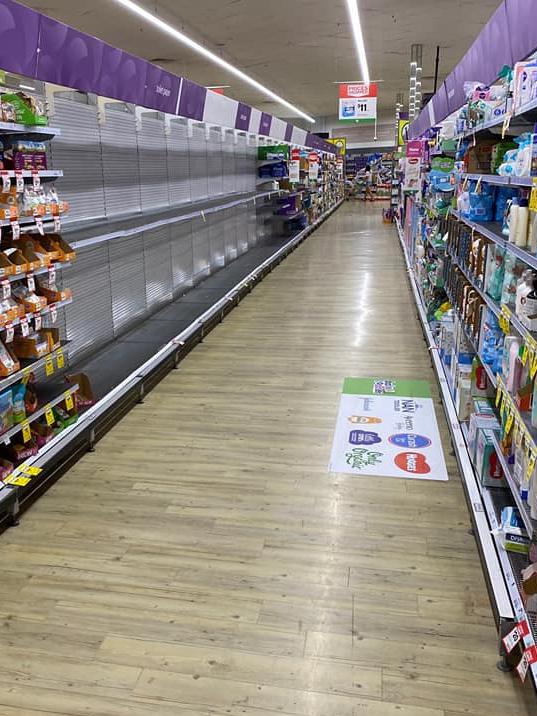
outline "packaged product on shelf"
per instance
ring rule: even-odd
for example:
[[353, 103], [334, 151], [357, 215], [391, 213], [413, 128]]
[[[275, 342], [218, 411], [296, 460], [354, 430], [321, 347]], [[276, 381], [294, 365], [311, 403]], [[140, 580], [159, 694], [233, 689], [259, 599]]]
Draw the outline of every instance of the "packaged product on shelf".
[[45, 296], [39, 295], [29, 289], [25, 283], [16, 283], [12, 290], [12, 293], [15, 299], [23, 309], [22, 313], [35, 313], [39, 312], [47, 306], [47, 299]]
[[88, 375], [84, 373], [78, 373], [76, 374], [70, 374], [65, 376], [67, 382], [71, 385], [78, 385], [78, 389], [75, 395], [75, 400], [78, 411], [86, 409], [95, 403], [95, 398]]
[[467, 421], [470, 417], [472, 405], [471, 394], [471, 381], [469, 377], [462, 378], [459, 378], [455, 390], [455, 405], [458, 419], [462, 422]]
[[22, 423], [26, 420], [26, 409], [25, 402], [26, 386], [24, 383], [20, 383], [11, 388], [13, 407], [13, 421], [15, 425]]
[[485, 290], [488, 295], [496, 301], [500, 300], [503, 287], [503, 283], [505, 267], [505, 252], [501, 247], [494, 245], [490, 245], [488, 250], [486, 276], [485, 277]]
[[12, 295], [11, 295], [4, 299], [0, 299], [0, 314], [3, 318], [1, 322], [3, 325], [7, 322], [12, 321], [22, 316], [25, 312], [24, 307], [15, 300]]
[[76, 256], [75, 252], [71, 247], [59, 234], [51, 233], [47, 233], [39, 239], [40, 243], [49, 254], [52, 252], [56, 253], [56, 258], [62, 262], [69, 262], [74, 260]]
[[42, 249], [39, 253], [35, 251], [35, 247], [39, 248], [38, 242], [31, 239], [31, 237], [27, 234], [22, 234], [21, 236], [12, 246], [20, 250], [27, 262], [29, 270], [33, 271], [42, 268], [47, 268], [50, 264], [50, 259], [47, 252]]
[[9, 350], [1, 340], [0, 343], [0, 377], [6, 377], [20, 370], [20, 363]]
[[504, 550], [528, 555], [530, 542], [519, 512], [515, 507], [504, 507], [501, 512], [500, 523], [497, 533], [500, 537]]
[[78, 418], [78, 414], [75, 401], [72, 409], [68, 410], [60, 406], [55, 406], [53, 409], [53, 413], [55, 420], [54, 426], [56, 432], [60, 432], [76, 422]]
[[524, 291], [520, 301], [520, 312], [519, 317], [521, 322], [529, 331], [533, 331], [537, 330], [537, 277], [535, 272], [531, 272], [531, 277], [527, 280], [531, 283], [531, 287], [530, 291]]
[[13, 471], [14, 467], [13, 463], [5, 459], [0, 459], [0, 481], [4, 481]]
[[0, 192], [0, 217], [5, 218], [9, 218], [13, 212], [18, 216], [19, 210], [19, 202], [16, 187], [13, 183], [8, 192]]
[[59, 289], [55, 280], [52, 282], [48, 276], [43, 277], [39, 276], [37, 280], [38, 291], [41, 296], [45, 297], [45, 302], [47, 301], [51, 303], [63, 301], [70, 299], [72, 296], [72, 292], [70, 288]]
[[43, 419], [31, 422], [31, 430], [34, 441], [39, 449], [43, 447], [54, 438], [55, 434], [53, 427], [47, 424], [46, 420]]
[[500, 301], [507, 306], [516, 310], [516, 305], [518, 305], [518, 291], [521, 283], [526, 272], [527, 265], [520, 261], [512, 254], [508, 253], [505, 257], [503, 285]]
[[478, 428], [476, 437], [475, 458], [475, 465], [476, 472], [481, 482], [484, 487], [507, 487], [502, 468], [497, 455], [495, 447], [493, 430], [485, 428]]
[[10, 116], [14, 116], [14, 119], [4, 119], [4, 121], [13, 121], [17, 123], [32, 126], [46, 126], [48, 123], [43, 103], [33, 96], [20, 91], [16, 92], [12, 92], [8, 91], [0, 95], [0, 100], [2, 107], [9, 105], [10, 109], [8, 111]]
[[492, 397], [494, 393], [494, 389], [490, 382], [487, 372], [483, 366], [479, 357], [475, 356], [472, 362], [471, 371], [471, 393], [473, 398], [478, 397]]
[[[7, 456], [17, 465], [19, 465], [24, 461], [37, 455], [39, 451], [39, 449], [33, 437], [26, 443], [20, 443], [12, 441], [6, 449]], [[15, 441], [18, 437], [16, 435]]]
[[11, 389], [0, 393], [0, 434], [3, 434], [13, 427], [14, 423], [13, 410], [13, 399]]
[[27, 260], [24, 256], [22, 252], [17, 248], [12, 247], [8, 247], [3, 250], [4, 254], [7, 258], [13, 267], [12, 275], [26, 274], [30, 269], [30, 267]]
[[4, 157], [7, 168], [15, 170], [38, 171], [43, 171], [47, 170], [47, 150], [46, 145], [42, 142], [25, 141], [17, 140], [5, 149]]
[[39, 358], [44, 356], [51, 352], [48, 335], [43, 331], [35, 331], [24, 337], [21, 335], [16, 335], [12, 344], [12, 349], [16, 356], [20, 358]]
[[530, 612], [537, 612], [537, 564], [531, 564], [522, 571], [522, 587], [521, 594], [525, 608]]
[[42, 241], [45, 237], [40, 237], [30, 234], [22, 233], [17, 243], [26, 256], [26, 252], [33, 252], [39, 261], [41, 266], [49, 266], [51, 262], [58, 260], [60, 257], [60, 252], [59, 248], [53, 249], [47, 249]]
[[[478, 431], [481, 429], [500, 430], [500, 426], [494, 413], [486, 413], [474, 412], [469, 416], [468, 437], [468, 443], [469, 453], [473, 463], [475, 463]], [[473, 409], [476, 411], [475, 400], [473, 404]]]

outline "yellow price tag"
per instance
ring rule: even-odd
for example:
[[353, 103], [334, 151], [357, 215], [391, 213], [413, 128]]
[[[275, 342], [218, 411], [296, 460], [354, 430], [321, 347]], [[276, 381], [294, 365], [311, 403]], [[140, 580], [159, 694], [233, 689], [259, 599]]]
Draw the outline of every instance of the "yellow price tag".
[[45, 361], [45, 370], [46, 376], [51, 376], [54, 372], [54, 365], [52, 355], [51, 356], [50, 354], [46, 356]]
[[502, 395], [502, 387], [499, 383], [497, 388], [495, 402], [496, 407], [499, 407], [501, 401]]
[[532, 183], [532, 187], [530, 195], [529, 208], [532, 211], [537, 212], [537, 177], [534, 177]]
[[530, 479], [532, 475], [534, 470], [537, 457], [536, 453], [532, 451], [531, 452], [528, 461], [526, 476], [527, 481], [528, 480]]
[[499, 324], [503, 332], [507, 334], [510, 330], [510, 324], [511, 312], [507, 307], [502, 305], [500, 314], [499, 319]]
[[54, 415], [52, 409], [50, 405], [46, 405], [48, 406], [45, 406], [45, 411], [44, 415], [45, 415], [46, 422], [49, 427], [53, 425], [55, 421]]
[[22, 430], [22, 434], [23, 442], [26, 443], [30, 441], [31, 439], [31, 430], [29, 422], [26, 420], [21, 424]]
[[21, 381], [25, 386], [28, 382], [32, 371], [31, 367], [27, 367], [22, 370], [22, 381]]
[[534, 379], [537, 372], [537, 354], [535, 354], [532, 358], [531, 362], [530, 371], [530, 379]]
[[62, 349], [58, 349], [56, 353], [56, 361], [57, 367], [59, 370], [63, 368], [65, 364], [65, 358]]
[[509, 128], [511, 119], [511, 113], [507, 113], [504, 119], [502, 126], [502, 139], [504, 139], [506, 133]]
[[524, 344], [522, 348], [521, 359], [522, 365], [525, 366], [527, 362], [529, 354], [529, 350], [527, 344]]
[[64, 395], [65, 401], [65, 406], [67, 411], [68, 411], [72, 410], [74, 406], [74, 402], [72, 394], [68, 392], [67, 391]]
[[5, 482], [12, 485], [24, 487], [31, 481], [31, 478], [26, 476], [20, 475], [12, 477], [8, 477]]
[[514, 414], [510, 411], [506, 421], [505, 430], [505, 436], [509, 435], [510, 432], [513, 425], [514, 419]]
[[19, 467], [19, 471], [27, 476], [33, 477], [37, 476], [42, 473], [42, 468], [40, 468], [36, 466], [28, 466], [23, 469], [22, 470], [20, 465]]

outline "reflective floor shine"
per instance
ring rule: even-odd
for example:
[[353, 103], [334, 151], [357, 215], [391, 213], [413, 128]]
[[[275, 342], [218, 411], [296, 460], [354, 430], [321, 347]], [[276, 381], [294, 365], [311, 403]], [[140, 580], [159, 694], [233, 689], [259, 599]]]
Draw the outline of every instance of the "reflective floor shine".
[[467, 531], [469, 520], [440, 405], [437, 410], [450, 477], [447, 483], [330, 475], [327, 466], [343, 377], [377, 375], [426, 379], [436, 385], [414, 309], [395, 229], [381, 223], [381, 208], [347, 203], [253, 291], [247, 299], [168, 377], [25, 515], [20, 526], [0, 536], [1, 577], [0, 708], [1, 716], [275, 716], [510, 716], [527, 713], [514, 677], [496, 671], [497, 638], [475, 544]]

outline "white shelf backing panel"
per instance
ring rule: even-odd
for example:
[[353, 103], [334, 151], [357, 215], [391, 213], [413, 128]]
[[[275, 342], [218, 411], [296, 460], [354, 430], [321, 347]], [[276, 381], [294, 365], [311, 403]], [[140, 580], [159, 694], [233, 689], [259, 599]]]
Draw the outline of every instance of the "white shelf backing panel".
[[147, 308], [149, 313], [153, 312], [163, 305], [173, 299], [170, 236], [170, 226], [166, 226], [143, 233], [145, 279]]
[[237, 250], [239, 256], [247, 252], [249, 248], [248, 221], [248, 217], [249, 207], [247, 203], [245, 203], [234, 208], [237, 237]]
[[226, 131], [226, 140], [223, 145], [223, 174], [224, 194], [231, 194], [240, 191], [239, 185], [237, 180], [236, 157], [235, 134], [232, 130]]
[[77, 260], [64, 273], [64, 285], [71, 287], [75, 301], [65, 309], [66, 329], [66, 339], [71, 341], [70, 354], [73, 362], [114, 338], [111, 289], [109, 265], [108, 242], [79, 250], [77, 254]]
[[191, 201], [190, 164], [188, 130], [188, 121], [185, 119], [171, 121], [168, 134], [166, 138], [167, 152], [167, 168], [169, 188], [169, 202], [171, 206], [187, 203]]
[[145, 280], [143, 256], [143, 234], [122, 238], [108, 243], [109, 257], [113, 329], [116, 336], [123, 332], [130, 326], [143, 318], [146, 312], [146, 295], [141, 289], [145, 285]]
[[194, 271], [193, 268], [193, 253], [192, 222], [189, 220], [170, 226], [170, 233], [171, 254], [172, 276], [172, 285], [174, 297], [184, 293], [193, 286]]
[[244, 191], [255, 191], [257, 176], [257, 147], [248, 144], [245, 136], [239, 136], [239, 143], [245, 148], [245, 162], [243, 170]]
[[225, 242], [224, 229], [219, 211], [218, 213], [208, 215], [210, 244], [210, 259], [211, 273], [226, 265]]
[[140, 176], [138, 158], [138, 144], [135, 115], [121, 103], [110, 103], [106, 108], [104, 121], [101, 127], [102, 155], [104, 182], [106, 215], [110, 217], [140, 211], [141, 207]]
[[57, 185], [60, 197], [70, 203], [70, 211], [63, 221], [71, 221], [103, 217], [105, 215], [104, 182], [101, 154], [101, 139], [96, 106], [64, 97], [56, 97], [54, 104], [54, 120], [61, 128], [61, 133], [50, 145], [50, 154], [54, 168], [64, 171], [64, 177]]
[[248, 209], [247, 214], [247, 224], [248, 244], [248, 248], [250, 249], [256, 246], [258, 242], [257, 225], [257, 217], [256, 208], [253, 202], [247, 204]]
[[208, 182], [208, 193], [211, 198], [221, 196], [224, 192], [223, 169], [222, 130], [213, 126], [209, 131], [209, 139], [207, 142], [207, 160]]
[[[193, 277], [194, 283], [197, 283], [205, 277], [209, 275], [211, 271], [209, 228], [209, 217], [204, 221], [200, 216], [192, 220], [193, 261]], [[224, 212], [218, 212], [220, 216]]]
[[191, 193], [192, 201], [199, 201], [208, 198], [208, 172], [207, 145], [205, 127], [198, 124], [193, 124], [191, 128], [192, 130], [192, 135], [189, 139], [190, 173]]
[[226, 264], [234, 260], [238, 256], [237, 237], [237, 230], [234, 207], [223, 210], [221, 213], [221, 222], [223, 226], [225, 256], [226, 260]]
[[141, 117], [141, 121], [137, 136], [140, 184], [141, 204], [142, 210], [149, 210], [155, 208], [164, 208], [169, 206], [169, 200], [165, 124], [163, 118], [156, 117], [144, 112]]

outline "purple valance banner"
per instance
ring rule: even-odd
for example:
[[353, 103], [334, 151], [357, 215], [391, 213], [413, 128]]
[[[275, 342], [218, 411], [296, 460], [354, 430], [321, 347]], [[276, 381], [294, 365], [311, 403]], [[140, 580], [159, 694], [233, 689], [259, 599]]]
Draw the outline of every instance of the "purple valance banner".
[[[203, 121], [207, 89], [193, 82], [169, 73], [157, 66], [28, 8], [12, 0], [0, 0], [0, 69], [85, 92], [91, 92], [104, 97], [131, 103], [164, 112]], [[239, 102], [235, 124], [237, 129], [248, 130], [252, 114], [252, 107]], [[273, 118], [269, 113], [261, 113], [259, 133], [269, 137]], [[334, 152], [333, 146], [313, 135], [308, 135], [313, 143], [307, 143], [313, 148]], [[293, 126], [288, 124], [285, 133], [286, 140], [291, 141]]]
[[271, 127], [272, 119], [272, 115], [262, 112], [259, 127], [259, 134], [262, 135], [269, 136]]
[[3, 0], [0, 4], [0, 69], [34, 78], [37, 66], [37, 52], [39, 33], [40, 14], [10, 0]]
[[179, 115], [200, 121], [203, 120], [205, 101], [207, 92], [206, 88], [199, 85], [189, 80], [183, 79], [179, 104]]
[[[458, 109], [465, 103], [464, 82], [477, 81], [490, 84], [496, 79], [503, 65], [511, 65], [524, 59], [537, 48], [537, 23], [535, 19], [536, 4], [535, 0], [504, 0], [494, 13], [465, 55], [445, 81], [445, 89], [448, 105], [445, 113], [437, 111], [437, 107], [442, 104], [442, 100], [435, 102], [435, 121], [439, 122]], [[416, 137], [429, 126], [427, 107], [417, 119], [410, 125], [409, 136]]]
[[241, 102], [238, 103], [236, 118], [235, 123], [235, 128], [244, 131], [248, 131], [250, 123], [251, 113], [251, 107]]

